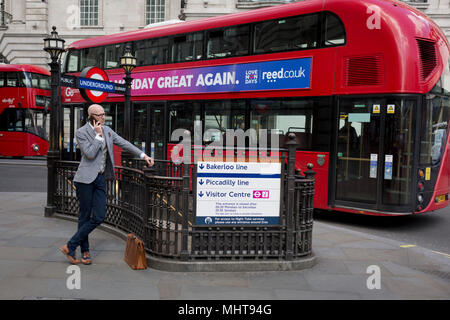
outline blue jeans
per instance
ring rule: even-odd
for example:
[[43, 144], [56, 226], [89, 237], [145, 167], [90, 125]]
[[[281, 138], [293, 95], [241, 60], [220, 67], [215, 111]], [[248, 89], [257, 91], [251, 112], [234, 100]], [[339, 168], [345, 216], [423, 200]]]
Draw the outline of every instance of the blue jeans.
[[99, 174], [93, 182], [89, 184], [75, 182], [76, 190], [76, 194], [79, 201], [80, 214], [78, 220], [78, 230], [69, 241], [67, 244], [69, 251], [69, 255], [75, 256], [75, 251], [79, 245], [82, 253], [89, 251], [89, 244], [88, 237], [91, 232], [104, 221], [106, 214], [106, 186], [104, 174]]

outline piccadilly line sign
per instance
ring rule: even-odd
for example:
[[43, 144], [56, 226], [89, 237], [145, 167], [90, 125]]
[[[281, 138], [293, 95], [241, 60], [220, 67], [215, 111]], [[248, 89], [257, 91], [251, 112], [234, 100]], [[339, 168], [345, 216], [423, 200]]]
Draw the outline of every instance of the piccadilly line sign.
[[[237, 92], [247, 91], [270, 90], [301, 89], [309, 89], [310, 85], [312, 57], [305, 58], [227, 65], [208, 67], [202, 67], [159, 71], [139, 72], [133, 73], [133, 82], [131, 86], [131, 92], [133, 96], [201, 93]], [[110, 80], [117, 83], [123, 83], [123, 75], [111, 75]]]

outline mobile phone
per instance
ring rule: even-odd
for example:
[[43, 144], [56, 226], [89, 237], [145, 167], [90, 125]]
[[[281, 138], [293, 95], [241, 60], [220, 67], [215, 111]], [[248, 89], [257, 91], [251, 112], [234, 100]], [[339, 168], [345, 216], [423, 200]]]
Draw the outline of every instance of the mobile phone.
[[94, 117], [93, 116], [89, 116], [89, 120], [92, 125], [95, 126], [95, 121], [96, 121]]

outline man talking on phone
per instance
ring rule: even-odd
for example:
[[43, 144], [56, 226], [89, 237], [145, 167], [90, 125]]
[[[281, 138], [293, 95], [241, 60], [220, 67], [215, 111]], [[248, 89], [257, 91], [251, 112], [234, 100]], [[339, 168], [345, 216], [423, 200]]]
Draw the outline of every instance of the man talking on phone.
[[[78, 230], [67, 243], [60, 248], [61, 251], [72, 264], [92, 264], [92, 259], [89, 252], [89, 244], [88, 237], [91, 232], [104, 221], [106, 214], [106, 185], [105, 180], [111, 180], [115, 179], [113, 152], [113, 144], [118, 146], [140, 158], [145, 160], [148, 166], [153, 166], [154, 162], [152, 158], [148, 156], [135, 146], [118, 135], [112, 129], [105, 125], [105, 113], [103, 107], [97, 104], [93, 104], [88, 108], [89, 122], [85, 125], [76, 131], [76, 139], [81, 152], [81, 160], [77, 171], [74, 178], [74, 183], [76, 187], [76, 192], [79, 202], [80, 214], [78, 220]], [[76, 250], [79, 245], [81, 249], [81, 260], [76, 258]]]

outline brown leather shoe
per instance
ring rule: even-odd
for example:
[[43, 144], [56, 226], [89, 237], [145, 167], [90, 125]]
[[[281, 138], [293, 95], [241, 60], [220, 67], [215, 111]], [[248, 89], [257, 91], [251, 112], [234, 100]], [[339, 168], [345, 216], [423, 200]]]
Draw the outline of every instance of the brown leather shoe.
[[89, 252], [85, 252], [81, 255], [83, 255], [81, 259], [81, 263], [86, 264], [84, 265], [88, 265], [92, 264], [92, 260], [90, 256], [90, 253]]
[[66, 244], [61, 247], [60, 246], [60, 250], [72, 264], [79, 264], [82, 262], [79, 260], [75, 258], [77, 257], [69, 255], [69, 250], [67, 246], [67, 244]]

